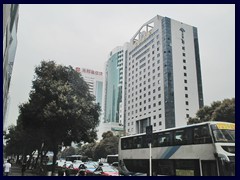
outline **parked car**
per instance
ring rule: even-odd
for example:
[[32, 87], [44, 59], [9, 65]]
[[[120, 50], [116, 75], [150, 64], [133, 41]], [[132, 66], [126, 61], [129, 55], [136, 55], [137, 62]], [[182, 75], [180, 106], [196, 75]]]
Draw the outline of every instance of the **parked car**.
[[104, 166], [102, 165], [100, 166], [95, 170], [91, 173], [89, 173], [89, 175], [98, 176], [119, 176], [119, 171], [115, 168], [114, 167], [109, 165], [110, 166]]
[[56, 167], [58, 168], [62, 168], [64, 166], [65, 160], [57, 160], [56, 163]]
[[86, 168], [86, 173], [87, 175], [93, 173], [96, 169], [97, 168], [94, 164], [90, 163], [86, 163], [84, 164]]
[[114, 162], [110, 165], [113, 166], [118, 169], [118, 164], [120, 163], [116, 162]]
[[75, 174], [79, 171], [79, 167], [82, 163], [83, 165], [83, 162], [79, 160], [75, 160], [69, 167], [71, 174]]
[[69, 169], [72, 164], [73, 164], [72, 161], [65, 161], [63, 167], [64, 168], [65, 168]]

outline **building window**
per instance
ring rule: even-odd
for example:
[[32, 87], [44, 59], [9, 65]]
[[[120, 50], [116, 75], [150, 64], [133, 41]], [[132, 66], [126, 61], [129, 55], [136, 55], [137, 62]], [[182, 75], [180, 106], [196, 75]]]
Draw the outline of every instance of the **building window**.
[[154, 127], [156, 127], [156, 123], [154, 123]]
[[184, 52], [183, 54], [184, 58], [186, 54]]
[[188, 98], [188, 94], [185, 94], [185, 98]]
[[185, 87], [185, 90], [188, 90], [188, 87]]
[[187, 80], [185, 78], [184, 83], [187, 83]]
[[162, 124], [161, 120], [159, 123], [159, 126], [163, 125]]
[[182, 50], [185, 50], [185, 47], [183, 45]]
[[183, 66], [183, 69], [186, 70], [186, 66]]
[[153, 119], [156, 119], [156, 115], [155, 116], [154, 114]]
[[183, 63], [186, 63], [186, 59], [183, 59]]
[[189, 114], [186, 114], [186, 118], [189, 118]]
[[184, 103], [187, 105], [189, 105], [189, 102], [187, 101]]
[[187, 73], [184, 73], [184, 76], [187, 76]]

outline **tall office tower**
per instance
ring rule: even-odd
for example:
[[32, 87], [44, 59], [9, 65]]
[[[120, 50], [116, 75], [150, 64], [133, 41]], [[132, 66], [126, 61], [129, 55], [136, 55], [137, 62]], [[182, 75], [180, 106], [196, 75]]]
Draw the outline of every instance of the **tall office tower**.
[[76, 69], [75, 70], [82, 75], [83, 79], [85, 80], [89, 87], [89, 92], [96, 97], [95, 102], [96, 102], [97, 104], [98, 102], [102, 109], [103, 95], [103, 73], [98, 71], [93, 70], [84, 68], [76, 67]]
[[[98, 102], [102, 110], [103, 108], [103, 73], [98, 71], [93, 70], [84, 68], [76, 67], [76, 71], [81, 74], [83, 78], [86, 82], [88, 84], [90, 93], [96, 97], [95, 101], [97, 104]], [[98, 139], [101, 139], [101, 132], [102, 134], [101, 128], [101, 124], [103, 120], [103, 111], [100, 112], [99, 121], [100, 121], [99, 125], [97, 129], [97, 133]]]
[[108, 131], [108, 130], [112, 131], [116, 134], [119, 134], [116, 132], [120, 132], [120, 135], [123, 130], [124, 118], [124, 101], [123, 97], [124, 87], [124, 73], [125, 61], [128, 44], [129, 43], [125, 43], [123, 46], [119, 46], [112, 50], [109, 55], [108, 60], [105, 65], [105, 83], [104, 102], [104, 121], [103, 126], [104, 124], [105, 130], [103, 131]]
[[133, 134], [145, 132], [146, 126], [153, 125], [153, 131], [168, 128], [186, 125], [188, 116], [194, 116], [198, 109], [203, 106], [203, 98], [201, 74], [200, 63], [198, 39], [197, 28], [166, 17], [157, 16], [143, 24], [131, 39], [126, 64], [126, 75], [125, 100], [126, 98], [125, 109], [126, 120], [125, 129], [127, 134]]
[[5, 129], [7, 124], [8, 123], [5, 123], [7, 109], [8, 101], [8, 95], [11, 78], [15, 57], [17, 46], [17, 32], [19, 13], [19, 5], [17, 4], [3, 4], [3, 124]]

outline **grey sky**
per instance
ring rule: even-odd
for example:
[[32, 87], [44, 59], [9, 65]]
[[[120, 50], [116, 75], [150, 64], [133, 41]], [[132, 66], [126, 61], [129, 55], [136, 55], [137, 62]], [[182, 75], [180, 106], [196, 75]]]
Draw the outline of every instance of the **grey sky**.
[[209, 105], [214, 101], [235, 97], [235, 5], [228, 4], [218, 5], [188, 5], [184, 4], [176, 5], [157, 4], [149, 5], [91, 5], [20, 5], [19, 13], [18, 34], [18, 45], [15, 60], [10, 89], [10, 105], [8, 111], [8, 125], [15, 124], [18, 116], [18, 105], [27, 101], [31, 87], [34, 74], [34, 67], [40, 64], [40, 60], [54, 60], [59, 64], [83, 67], [100, 71], [104, 70], [104, 63], [107, 59], [109, 52], [114, 48], [121, 45], [130, 40], [137, 30], [146, 22], [157, 15], [165, 16], [199, 28], [198, 29], [203, 86], [204, 100], [205, 105]]

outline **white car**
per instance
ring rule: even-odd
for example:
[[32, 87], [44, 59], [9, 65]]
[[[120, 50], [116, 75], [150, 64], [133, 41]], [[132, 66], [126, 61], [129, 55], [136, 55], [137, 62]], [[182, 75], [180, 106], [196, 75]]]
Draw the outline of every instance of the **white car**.
[[68, 161], [64, 162], [63, 168], [64, 167], [65, 168], [69, 168], [73, 163], [71, 161]]

